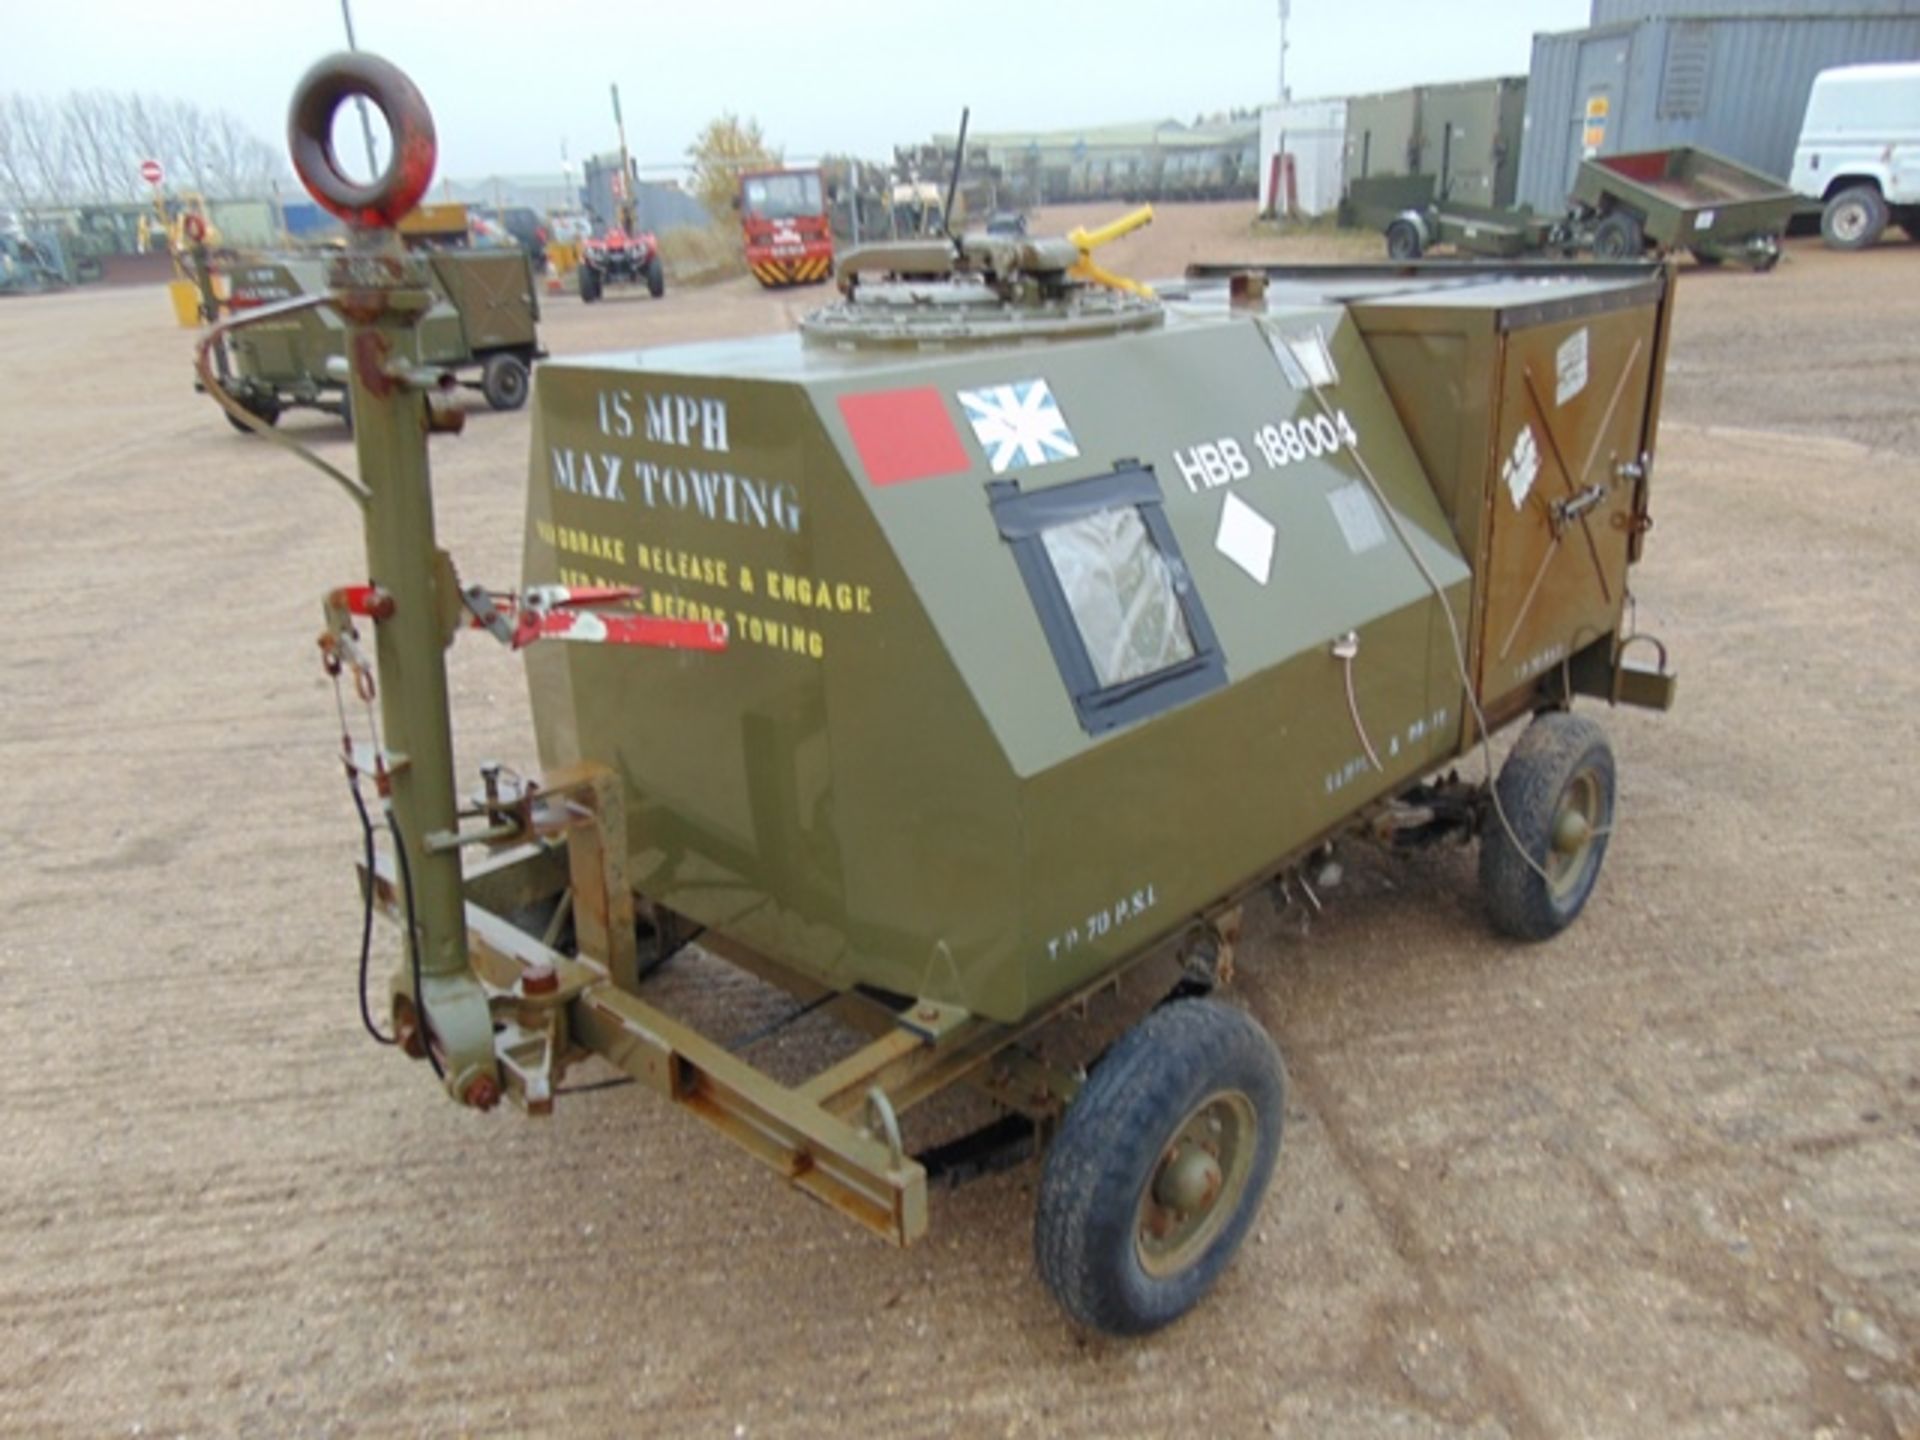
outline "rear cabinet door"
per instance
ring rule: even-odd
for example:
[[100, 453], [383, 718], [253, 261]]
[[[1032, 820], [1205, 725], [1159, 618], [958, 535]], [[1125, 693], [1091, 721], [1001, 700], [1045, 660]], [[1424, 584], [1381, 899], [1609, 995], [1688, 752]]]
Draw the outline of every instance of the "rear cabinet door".
[[1624, 597], [1635, 481], [1623, 468], [1638, 461], [1650, 388], [1654, 328], [1641, 308], [1510, 331], [1505, 339], [1490, 512], [1485, 611], [1479, 659], [1480, 692], [1491, 708], [1617, 625]]

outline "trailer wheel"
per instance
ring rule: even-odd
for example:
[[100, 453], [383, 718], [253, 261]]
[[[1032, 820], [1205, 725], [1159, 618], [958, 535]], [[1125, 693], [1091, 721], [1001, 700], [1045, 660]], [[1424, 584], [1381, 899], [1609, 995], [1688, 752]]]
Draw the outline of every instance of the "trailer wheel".
[[1386, 231], [1386, 243], [1389, 257], [1395, 260], [1411, 260], [1419, 258], [1423, 251], [1420, 235], [1412, 223], [1403, 219], [1398, 219], [1390, 223]]
[[577, 270], [579, 295], [583, 303], [593, 303], [601, 299], [602, 281], [599, 272], [592, 264], [583, 262]]
[[1889, 220], [1888, 206], [1880, 191], [1871, 185], [1856, 185], [1840, 191], [1827, 201], [1822, 213], [1821, 228], [1824, 243], [1830, 248], [1852, 251], [1869, 248], [1879, 241]]
[[1601, 727], [1585, 717], [1550, 711], [1537, 717], [1523, 734], [1501, 768], [1496, 787], [1500, 808], [1514, 834], [1510, 837], [1497, 814], [1490, 816], [1481, 838], [1480, 880], [1492, 923], [1502, 933], [1523, 940], [1544, 940], [1560, 932], [1577, 917], [1594, 888], [1605, 854], [1615, 812], [1615, 767], [1610, 745]]
[[1284, 1069], [1273, 1041], [1249, 1015], [1215, 1000], [1184, 999], [1161, 1006], [1114, 1044], [1067, 1113], [1041, 1176], [1035, 1231], [1035, 1256], [1042, 1278], [1064, 1309], [1079, 1323], [1111, 1335], [1142, 1335], [1178, 1319], [1205, 1295], [1239, 1248], [1260, 1206], [1281, 1146], [1285, 1095]]
[[[276, 425], [281, 412], [276, 404], [257, 404], [245, 401], [240, 401], [243, 408], [270, 427]], [[251, 427], [222, 406], [222, 414], [236, 431], [250, 436], [256, 433]]]
[[665, 285], [664, 269], [661, 259], [657, 251], [648, 261], [644, 271], [644, 277], [650, 296], [657, 299], [664, 295]]
[[1640, 220], [1626, 211], [1614, 210], [1600, 221], [1594, 232], [1593, 247], [1596, 256], [1604, 259], [1617, 260], [1638, 258], [1644, 250], [1644, 233]]
[[1707, 268], [1718, 268], [1724, 264], [1725, 256], [1717, 250], [1707, 247], [1696, 247], [1691, 250], [1691, 255], [1696, 265]]
[[529, 387], [529, 373], [526, 364], [515, 354], [501, 352], [488, 357], [483, 371], [481, 387], [483, 395], [490, 407], [497, 411], [513, 411], [524, 407]]

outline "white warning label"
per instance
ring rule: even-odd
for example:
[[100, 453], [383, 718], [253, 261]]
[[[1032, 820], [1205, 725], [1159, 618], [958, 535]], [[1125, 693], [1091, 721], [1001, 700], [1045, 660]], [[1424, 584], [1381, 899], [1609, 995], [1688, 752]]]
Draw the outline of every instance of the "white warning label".
[[1561, 344], [1557, 353], [1556, 406], [1563, 406], [1586, 388], [1589, 376], [1589, 330], [1583, 326]]
[[1536, 481], [1541, 463], [1537, 440], [1530, 426], [1523, 426], [1516, 436], [1514, 445], [1502, 469], [1502, 478], [1507, 487], [1516, 511], [1523, 506]]

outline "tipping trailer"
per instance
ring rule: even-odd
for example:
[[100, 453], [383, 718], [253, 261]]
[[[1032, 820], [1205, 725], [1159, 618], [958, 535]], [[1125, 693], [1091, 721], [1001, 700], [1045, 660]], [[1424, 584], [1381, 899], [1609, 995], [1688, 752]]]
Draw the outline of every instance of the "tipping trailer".
[[1715, 264], [1731, 259], [1755, 269], [1768, 270], [1780, 259], [1779, 241], [1799, 202], [1794, 192], [1783, 182], [1700, 147], [1679, 147], [1665, 150], [1610, 155], [1582, 161], [1571, 197], [1575, 215], [1592, 226], [1592, 249], [1604, 258], [1630, 258], [1650, 247], [1664, 254], [1687, 250], [1704, 263]]
[[1528, 210], [1485, 209], [1426, 199], [1399, 211], [1384, 226], [1390, 258], [1413, 259], [1443, 245], [1472, 254], [1515, 258], [1526, 254], [1567, 258], [1587, 252], [1607, 260], [1635, 259], [1650, 249], [1660, 255], [1689, 252], [1701, 263], [1714, 266], [1729, 260], [1763, 271], [1773, 268], [1780, 256], [1779, 243], [1798, 201], [1780, 182], [1702, 148], [1684, 147], [1584, 160], [1564, 216], [1542, 216]]
[[[431, 180], [432, 119], [404, 75], [365, 53], [326, 59], [301, 81], [290, 126], [296, 171], [354, 229], [331, 279], [348, 326], [360, 475], [329, 471], [362, 512], [368, 574], [326, 596], [322, 658], [380, 713], [340, 750], [357, 796], [370, 784], [389, 843], [380, 854], [364, 808], [364, 897], [401, 924], [400, 956], [381, 993], [393, 1040], [466, 1106], [550, 1112], [575, 1067], [596, 1058], [729, 1136], [782, 1179], [899, 1246], [927, 1232], [929, 1186], [1043, 1151], [1034, 1244], [1041, 1275], [1076, 1320], [1113, 1334], [1151, 1331], [1197, 1304], [1254, 1224], [1281, 1148], [1286, 1080], [1273, 1041], [1227, 996], [1245, 899], [1303, 878], [1336, 839], [1400, 846], [1476, 843], [1487, 915], [1507, 935], [1547, 940], [1589, 903], [1615, 823], [1615, 759], [1580, 698], [1665, 708], [1676, 682], [1627, 622], [1627, 580], [1646, 540], [1672, 284], [1664, 266], [1225, 267], [1158, 294], [1101, 269], [1091, 252], [1145, 217], [1059, 240], [983, 234], [889, 245], [848, 256], [839, 298], [792, 334], [556, 360], [538, 372], [522, 585], [498, 591], [465, 580], [435, 539], [424, 437], [434, 373], [403, 358], [426, 286], [387, 228]], [[525, 652], [542, 775], [489, 766], [465, 799], [454, 773], [444, 647], [474, 628]], [[1169, 958], [1167, 997], [1099, 1057], [1062, 1055], [1047, 1023], [1153, 957]], [[663, 993], [658, 973], [697, 940], [694, 981], [733, 966], [791, 999], [772, 1025], [702, 1024]], [[384, 110], [401, 158], [368, 190], [339, 176], [326, 143], [335, 110], [358, 94]], [[991, 1124], [932, 1144], [914, 1108], [959, 1083], [994, 1103]], [[757, 1047], [804, 1024], [824, 1026], [812, 1074], [774, 1076]], [[1464, 778], [1460, 763], [1504, 727], [1522, 731], [1493, 782]]]

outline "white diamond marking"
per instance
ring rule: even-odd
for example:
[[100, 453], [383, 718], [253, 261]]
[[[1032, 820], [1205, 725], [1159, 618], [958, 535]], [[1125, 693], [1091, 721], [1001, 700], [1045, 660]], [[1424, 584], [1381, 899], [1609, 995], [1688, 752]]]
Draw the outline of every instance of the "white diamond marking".
[[1273, 524], [1261, 513], [1232, 493], [1225, 496], [1215, 543], [1220, 553], [1242, 569], [1257, 583], [1264, 586], [1269, 582], [1277, 533]]

